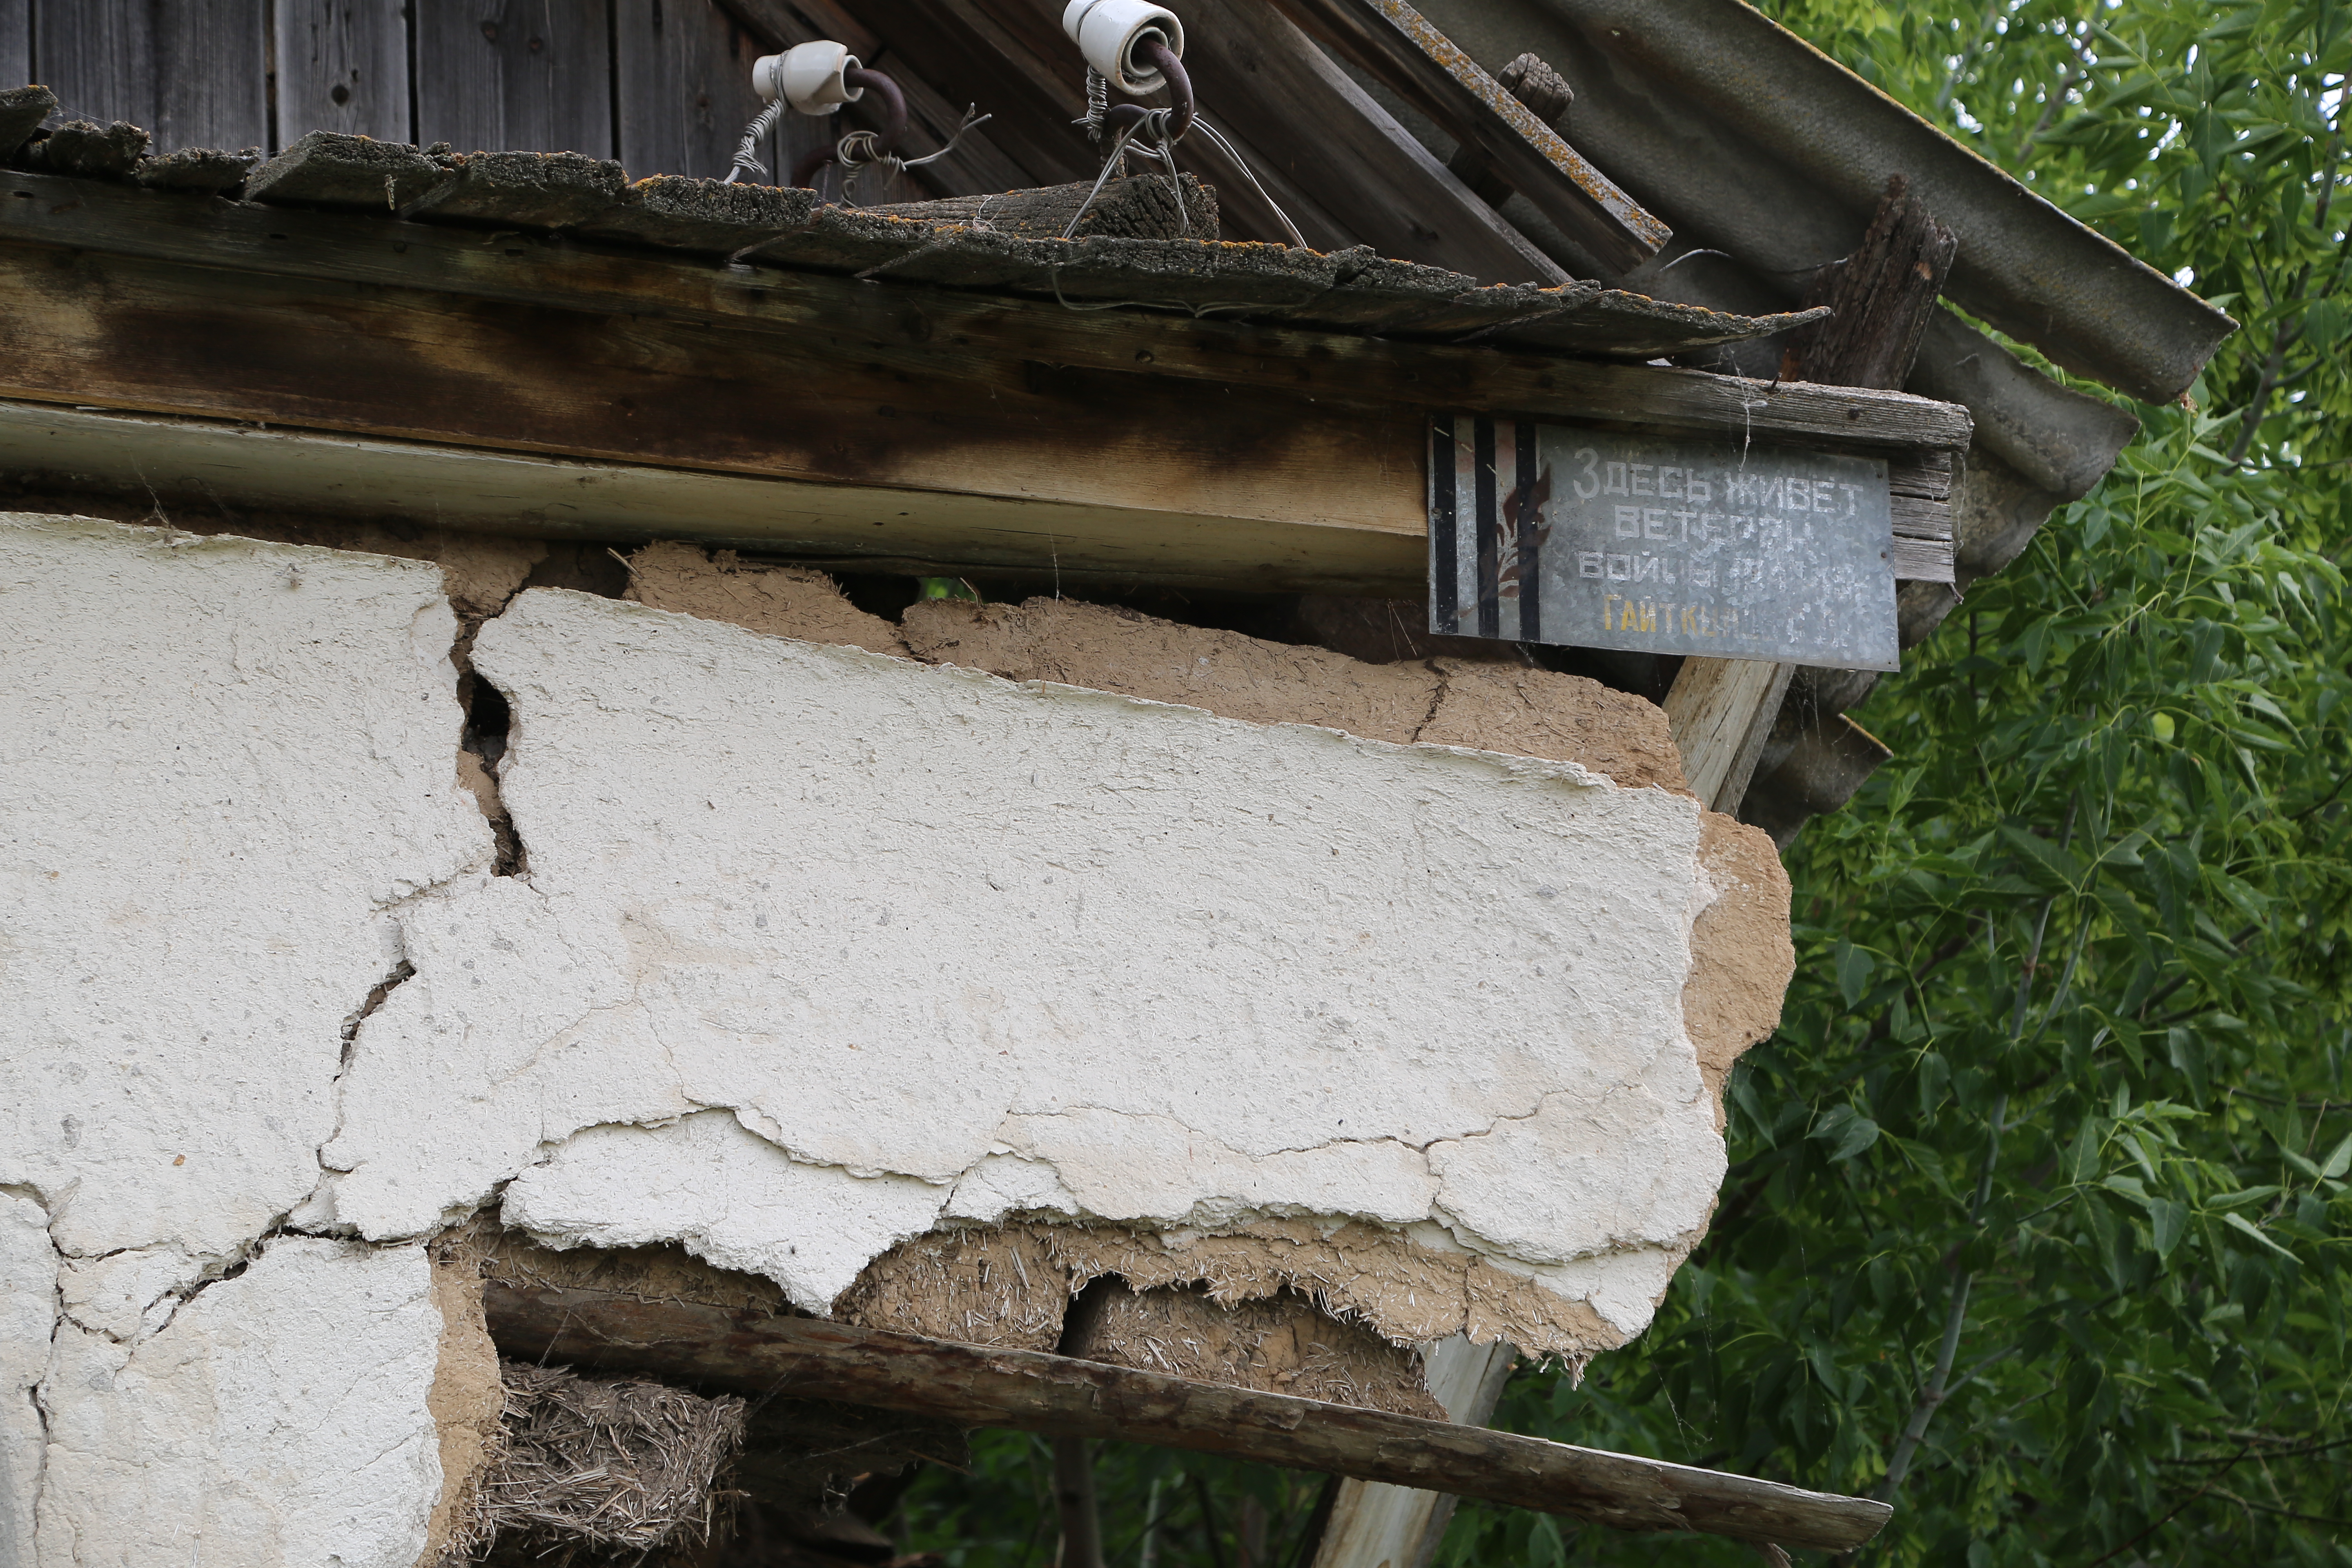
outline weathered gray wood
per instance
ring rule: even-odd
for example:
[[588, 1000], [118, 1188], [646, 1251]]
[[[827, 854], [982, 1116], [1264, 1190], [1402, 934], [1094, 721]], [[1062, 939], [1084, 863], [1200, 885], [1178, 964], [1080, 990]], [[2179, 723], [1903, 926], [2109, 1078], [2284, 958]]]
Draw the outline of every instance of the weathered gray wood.
[[268, 124], [264, 0], [174, 0], [171, 5], [95, 3], [91, 0], [33, 0], [33, 73], [57, 91], [63, 116], [97, 121], [127, 121], [148, 130], [157, 153], [192, 145], [236, 149], [268, 144]]
[[1091, 182], [871, 207], [877, 215], [961, 226], [1030, 237], [1058, 238], [1077, 217], [1076, 235], [1159, 239], [1214, 237], [1218, 231], [1219, 195], [1187, 174], [1181, 180], [1184, 198], [1181, 209], [1165, 175], [1150, 174], [1111, 180], [1096, 194]]
[[766, 1394], [785, 1387], [794, 1395], [915, 1411], [972, 1426], [1002, 1426], [1055, 1435], [1136, 1440], [1454, 1493], [1634, 1531], [1694, 1531], [1798, 1547], [1848, 1551], [1876, 1535], [1892, 1510], [1881, 1503], [1465, 1426], [1204, 1384], [1039, 1352], [983, 1349], [809, 1319], [776, 1317], [583, 1289], [523, 1289], [492, 1279], [485, 1289], [491, 1334], [508, 1352]]
[[1499, 174], [1612, 278], [1635, 268], [1663, 247], [1672, 231], [1594, 167], [1403, 0], [1274, 0], [1277, 5], [1436, 120], [1451, 134], [1481, 149]]
[[1832, 306], [1831, 318], [1794, 333], [1782, 360], [1783, 376], [1847, 385], [1898, 388], [1908, 380], [1926, 326], [1958, 252], [1959, 238], [1908, 195], [1907, 180], [1900, 173], [1891, 177], [1863, 242], [1849, 258], [1817, 281], [1806, 302]]
[[615, 0], [614, 12], [618, 160], [635, 176], [663, 174], [724, 178], [745, 126], [764, 106], [751, 82], [752, 62], [763, 52], [747, 29], [709, 0]]
[[33, 79], [32, 52], [32, 0], [0, 0], [0, 90], [29, 84]]
[[1965, 447], [1973, 427], [1967, 409], [1897, 393], [1759, 383], [1684, 369], [1555, 360], [1472, 346], [1423, 345], [1301, 330], [1124, 311], [1070, 312], [1054, 304], [770, 270], [730, 270], [655, 256], [520, 241], [485, 247], [475, 232], [362, 216], [186, 203], [132, 190], [18, 174], [11, 186], [46, 199], [0, 201], [0, 237], [290, 277], [399, 286], [521, 304], [627, 314], [796, 337], [844, 333], [877, 362], [935, 364], [942, 354], [1098, 368], [1278, 389], [1339, 405], [1507, 411], [1755, 437], [1806, 436], [1840, 448]]
[[402, 0], [275, 0], [277, 146], [289, 145], [311, 130], [327, 130], [398, 142], [415, 141], [411, 111], [407, 29]]
[[[1203, 111], [1219, 129], [1240, 135], [1253, 172], [1298, 188], [1311, 204], [1290, 215], [1319, 248], [1370, 243], [1382, 255], [1445, 268], [1490, 282], [1559, 282], [1566, 276], [1553, 262], [1463, 184], [1286, 16], [1255, 0], [1192, 0], [1187, 15], [1188, 62]], [[1219, 193], [1231, 205], [1237, 181], [1222, 175]], [[1181, 157], [1202, 156], [1198, 134], [1186, 142]], [[1318, 233], [1317, 212], [1328, 213], [1331, 231]]]
[[611, 104], [610, 18], [606, 0], [413, 0], [418, 142], [448, 142], [454, 151], [576, 152], [602, 158], [614, 155]]
[[1692, 791], [1709, 810], [1736, 815], [1780, 707], [1794, 667], [1765, 661], [1692, 658], [1685, 658], [1663, 705]]

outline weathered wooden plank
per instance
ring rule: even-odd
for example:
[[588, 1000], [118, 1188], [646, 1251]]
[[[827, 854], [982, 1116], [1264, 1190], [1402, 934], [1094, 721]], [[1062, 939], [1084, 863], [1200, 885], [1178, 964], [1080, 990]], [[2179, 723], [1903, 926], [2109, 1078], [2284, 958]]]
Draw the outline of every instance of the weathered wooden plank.
[[0, 469], [20, 482], [110, 486], [146, 505], [152, 492], [174, 517], [184, 505], [217, 517], [221, 506], [337, 515], [429, 517], [448, 528], [625, 542], [674, 538], [809, 561], [834, 570], [953, 576], [1016, 574], [1024, 582], [1123, 591], [1142, 581], [1185, 588], [1397, 596], [1419, 593], [1426, 549], [1421, 539], [1367, 529], [1291, 527], [1173, 511], [808, 482], [493, 451], [430, 443], [326, 434], [238, 422], [110, 413], [84, 407], [0, 401]]
[[1472, 346], [1429, 345], [1137, 311], [1069, 311], [1040, 302], [752, 268], [728, 268], [632, 252], [509, 237], [491, 247], [476, 232], [367, 216], [200, 204], [131, 189], [14, 174], [1, 181], [0, 237], [292, 277], [394, 285], [520, 304], [617, 311], [832, 343], [868, 363], [921, 368], [979, 355], [1289, 390], [1321, 404], [1486, 410], [1738, 435], [1744, 438], [1804, 437], [1853, 449], [1964, 447], [1973, 427], [1966, 409], [1900, 394], [1756, 382], [1688, 370], [1577, 362]]
[[1622, 275], [1656, 253], [1671, 234], [1665, 225], [1640, 206], [1403, 0], [1275, 0], [1294, 20], [1328, 40], [1368, 71], [1432, 115], [1451, 134], [1481, 149], [1498, 174], [1597, 262], [1608, 276]]
[[[764, 107], [751, 81], [751, 62], [762, 52], [744, 28], [709, 0], [614, 0], [614, 20], [618, 158], [635, 177], [661, 174], [724, 178], [746, 124]], [[772, 138], [762, 156], [773, 157]]]
[[577, 152], [599, 157], [614, 156], [611, 103], [610, 22], [606, 0], [413, 0], [418, 142], [448, 142], [455, 151]]
[[61, 115], [98, 121], [128, 121], [149, 130], [154, 153], [194, 145], [234, 149], [268, 144], [268, 128], [264, 0], [177, 0], [172, 5], [90, 4], [90, 0], [33, 0], [32, 72], [58, 93]]
[[1885, 1504], [1480, 1428], [1202, 1383], [1037, 1352], [982, 1349], [808, 1319], [772, 1317], [584, 1290], [523, 1289], [491, 1280], [485, 1294], [492, 1335], [509, 1353], [667, 1377], [709, 1386], [918, 1411], [971, 1426], [1009, 1426], [1062, 1436], [1136, 1440], [1464, 1495], [1636, 1531], [1695, 1531], [1797, 1547], [1847, 1551], [1874, 1537], [1892, 1512]]
[[277, 148], [291, 144], [311, 130], [325, 130], [396, 142], [413, 142], [407, 29], [400, 0], [275, 0]]
[[0, 0], [0, 90], [31, 83], [34, 79], [32, 48], [32, 0]]
[[86, 253], [65, 264], [27, 247], [0, 247], [0, 289], [13, 302], [0, 327], [0, 395], [201, 416], [788, 479], [1093, 505], [1413, 536], [1423, 531], [1419, 416], [1322, 405], [1272, 388], [1227, 387], [1210, 398], [1171, 378], [1062, 369], [1006, 358], [877, 362], [855, 341], [819, 326], [792, 335], [747, 333], [677, 321], [506, 304], [374, 286], [281, 279]]

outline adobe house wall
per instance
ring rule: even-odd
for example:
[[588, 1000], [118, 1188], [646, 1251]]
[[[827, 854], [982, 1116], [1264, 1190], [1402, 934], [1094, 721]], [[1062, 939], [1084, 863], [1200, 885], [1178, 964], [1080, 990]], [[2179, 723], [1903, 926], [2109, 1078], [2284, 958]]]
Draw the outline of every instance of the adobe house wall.
[[[821, 578], [776, 579], [646, 552], [631, 563], [637, 604], [520, 585], [532, 563], [474, 546], [467, 565], [24, 513], [0, 518], [0, 720], [11, 1047], [0, 1057], [0, 1244], [26, 1254], [0, 1302], [0, 1503], [41, 1564], [153, 1561], [209, 1507], [247, 1506], [220, 1476], [268, 1472], [269, 1526], [206, 1535], [206, 1562], [418, 1563], [480, 1455], [485, 1351], [425, 1256], [429, 1238], [480, 1211], [555, 1247], [667, 1243], [775, 1281], [797, 1308], [962, 1338], [1032, 1334], [1091, 1278], [1276, 1306], [1301, 1290], [1393, 1344], [1468, 1331], [1577, 1361], [1635, 1334], [1705, 1225], [1724, 1165], [1716, 1092], [1731, 1057], [1771, 1027], [1789, 970], [1785, 884], [1769, 847], [1692, 802], [1654, 710], [1570, 678], [1490, 667], [1382, 667], [1074, 605], [920, 606], [900, 625], [847, 618]], [[1044, 1258], [1037, 1298], [993, 1306], [957, 1287], [955, 1249], [995, 1247]], [[506, 694], [513, 725], [493, 770], [458, 748], [468, 674]], [[340, 1422], [288, 1438], [273, 1422], [332, 1383]], [[368, 1434], [372, 1468], [308, 1449]]]

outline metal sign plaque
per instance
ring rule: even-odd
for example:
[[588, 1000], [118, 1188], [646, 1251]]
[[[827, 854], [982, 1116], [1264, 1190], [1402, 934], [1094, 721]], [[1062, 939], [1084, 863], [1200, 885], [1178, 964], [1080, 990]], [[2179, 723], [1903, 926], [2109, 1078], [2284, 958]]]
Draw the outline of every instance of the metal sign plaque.
[[1622, 650], [1767, 660], [1839, 668], [1889, 670], [1899, 668], [1890, 489], [1885, 461], [1737, 441], [1678, 440], [1464, 414], [1433, 419], [1430, 464], [1431, 630], [1439, 633]]

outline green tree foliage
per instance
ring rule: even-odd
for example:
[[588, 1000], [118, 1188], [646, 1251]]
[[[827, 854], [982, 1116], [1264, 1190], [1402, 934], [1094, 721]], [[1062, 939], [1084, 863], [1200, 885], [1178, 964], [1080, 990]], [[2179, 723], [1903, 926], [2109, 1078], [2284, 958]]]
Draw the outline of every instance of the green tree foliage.
[[[2346, 1297], [2352, 1281], [2352, 877], [2346, 854], [2352, 826], [2352, 628], [2340, 567], [2347, 532], [2347, 245], [2352, 184], [2341, 133], [2352, 6], [2168, 0], [1903, 6], [1790, 0], [1780, 18], [2062, 206], [2243, 320], [2183, 408], [2137, 408], [2145, 432], [2099, 491], [2063, 512], [1857, 715], [1897, 753], [1846, 811], [1811, 825], [1792, 854], [1800, 964], [1780, 1034], [1743, 1063], [1731, 1091], [1732, 1169], [1712, 1234], [1637, 1348], [1597, 1363], [1580, 1389], [1561, 1376], [1520, 1379], [1504, 1417], [1522, 1430], [1893, 1499], [1897, 1521], [1867, 1560], [1947, 1563], [2352, 1563], [2352, 1421]], [[1528, 1517], [1466, 1510], [1446, 1542], [1446, 1562], [1653, 1561], [1657, 1546], [1586, 1531], [1564, 1541]], [[1753, 1562], [1741, 1549], [1691, 1543], [1686, 1561]]]
[[[2243, 321], [2183, 407], [2136, 408], [2145, 432], [2102, 489], [2062, 512], [1856, 715], [1896, 753], [1844, 812], [1811, 824], [1792, 853], [1800, 966], [1779, 1037], [1748, 1055], [1730, 1089], [1731, 1170], [1709, 1241], [1677, 1279], [1648, 1335], [1575, 1382], [1557, 1371], [1516, 1379], [1501, 1423], [1561, 1439], [1894, 1499], [1898, 1513], [1869, 1563], [2352, 1564], [2352, 1380], [2345, 1300], [2352, 1287], [2352, 625], [2344, 591], [2352, 405], [2352, 174], [2342, 139], [2352, 0], [1785, 1], [1769, 11], [1898, 100]], [[1137, 1561], [1149, 1512], [1157, 1563], [1235, 1563], [1244, 1500], [1262, 1510], [1272, 1555], [1302, 1531], [1315, 1491], [1302, 1480], [1150, 1449], [1105, 1452], [1106, 1538], [1118, 1568]], [[1031, 1439], [991, 1436], [974, 1482], [926, 1482], [911, 1517], [961, 1563], [1045, 1565], [1054, 1546]], [[1442, 1550], [1444, 1564], [1757, 1561], [1735, 1543], [1626, 1537], [1534, 1515], [1465, 1507]]]

